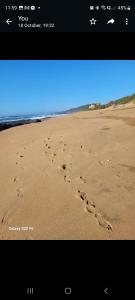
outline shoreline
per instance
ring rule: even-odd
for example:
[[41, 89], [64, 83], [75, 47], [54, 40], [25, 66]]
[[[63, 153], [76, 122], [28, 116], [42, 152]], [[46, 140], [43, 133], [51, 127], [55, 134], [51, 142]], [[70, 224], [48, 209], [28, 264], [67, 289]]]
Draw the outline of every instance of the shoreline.
[[63, 113], [59, 114], [56, 114], [49, 116], [41, 118], [38, 117], [34, 119], [26, 119], [10, 121], [6, 121], [0, 122], [0, 132], [7, 129], [19, 126], [35, 123], [40, 123], [49, 119], [52, 119], [65, 116], [70, 115], [70, 113], [61, 114]]
[[1, 122], [0, 125], [0, 131], [1, 131], [11, 128], [24, 125], [34, 123], [38, 123], [42, 122], [51, 118], [54, 118], [52, 117], [45, 117], [47, 118], [38, 119], [38, 118], [33, 120], [29, 119], [25, 120], [21, 120], [6, 122]]

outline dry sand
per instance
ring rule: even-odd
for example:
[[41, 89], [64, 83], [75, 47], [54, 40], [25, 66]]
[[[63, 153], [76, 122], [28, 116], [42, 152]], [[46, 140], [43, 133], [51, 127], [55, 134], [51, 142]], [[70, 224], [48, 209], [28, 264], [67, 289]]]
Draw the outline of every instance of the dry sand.
[[38, 123], [25, 125], [13, 128], [0, 132], [0, 239], [62, 239], [93, 239], [101, 239], [105, 240], [116, 239], [135, 239], [135, 105], [131, 106], [126, 106], [97, 111], [75, 113], [71, 115], [51, 119]]

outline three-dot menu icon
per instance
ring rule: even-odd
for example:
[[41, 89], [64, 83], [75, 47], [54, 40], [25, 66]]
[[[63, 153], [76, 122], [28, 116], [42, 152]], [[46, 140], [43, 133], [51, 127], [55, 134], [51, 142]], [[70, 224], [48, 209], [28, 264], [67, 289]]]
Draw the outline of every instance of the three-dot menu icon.
[[128, 18], [126, 18], [126, 25], [128, 25]]

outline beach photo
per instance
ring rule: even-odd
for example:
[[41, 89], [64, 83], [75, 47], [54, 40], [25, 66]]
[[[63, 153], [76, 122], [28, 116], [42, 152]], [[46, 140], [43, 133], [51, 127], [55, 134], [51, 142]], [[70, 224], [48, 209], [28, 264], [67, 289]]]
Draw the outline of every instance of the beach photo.
[[0, 60], [0, 240], [126, 240], [135, 239], [135, 60]]

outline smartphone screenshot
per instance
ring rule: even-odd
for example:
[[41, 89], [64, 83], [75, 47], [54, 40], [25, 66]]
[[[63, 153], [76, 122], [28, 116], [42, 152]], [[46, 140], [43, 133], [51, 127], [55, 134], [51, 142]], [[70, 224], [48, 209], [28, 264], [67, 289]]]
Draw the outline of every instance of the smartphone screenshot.
[[56, 0], [44, 1], [40, 0], [36, 1], [15, 1], [3, 0], [1, 4], [1, 8], [0, 31], [3, 32], [46, 32], [110, 32], [115, 31], [122, 32], [120, 31], [129, 32], [135, 32], [135, 26], [134, 22], [135, 16], [135, 4], [131, 1], [123, 1], [121, 0], [117, 1], [113, 0], [113, 1], [108, 0], [103, 1], [99, 0], [86, 0], [85, 3], [82, 1], [71, 0], [67, 1]]
[[0, 206], [1, 298], [28, 299], [49, 299], [53, 298], [64, 299], [105, 299], [134, 298], [134, 277], [135, 203], [135, 157], [134, 153], [135, 143], [134, 133], [135, 119], [135, 52], [133, 43], [135, 32], [135, 4], [131, 1], [90, 1], [62, 1], [58, 0], [42, 1], [12, 1], [2, 0], [0, 4]]

